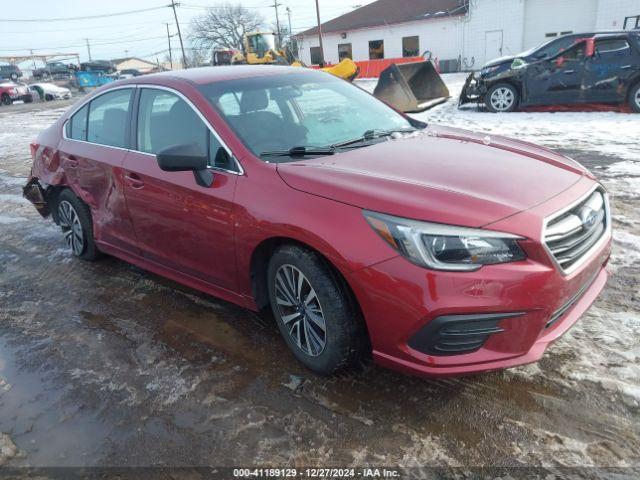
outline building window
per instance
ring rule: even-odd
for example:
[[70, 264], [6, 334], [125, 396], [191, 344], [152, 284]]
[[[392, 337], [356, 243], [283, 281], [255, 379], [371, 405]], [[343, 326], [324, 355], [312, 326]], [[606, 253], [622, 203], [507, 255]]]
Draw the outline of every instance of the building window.
[[403, 57], [415, 57], [419, 56], [420, 52], [419, 43], [419, 36], [411, 36], [409, 37], [403, 37], [402, 41]]
[[557, 37], [558, 34], [555, 32], [551, 32], [553, 33], [546, 33], [545, 36], [546, 38], [550, 38]]
[[373, 60], [374, 59], [384, 59], [384, 40], [375, 40], [373, 41], [369, 41], [369, 58]]
[[564, 32], [560, 32], [560, 34], [561, 36], [568, 35], [573, 33], [573, 31], [562, 31]]
[[640, 28], [640, 15], [636, 15], [638, 16], [631, 16], [625, 17], [625, 19], [623, 27], [624, 30], [631, 29], [635, 29]]
[[320, 65], [322, 62], [322, 58], [321, 51], [320, 47], [311, 47], [310, 50], [310, 54], [311, 64], [314, 65]]
[[339, 44], [338, 47], [338, 54], [339, 60], [343, 60], [344, 58], [348, 58], [353, 59], [352, 52], [352, 45], [351, 43], [348, 43], [344, 44]]

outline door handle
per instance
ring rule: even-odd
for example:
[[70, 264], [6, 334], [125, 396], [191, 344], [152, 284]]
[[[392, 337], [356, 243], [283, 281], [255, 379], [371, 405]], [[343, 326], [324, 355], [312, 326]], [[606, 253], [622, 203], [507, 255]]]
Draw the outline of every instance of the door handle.
[[69, 155], [65, 160], [65, 167], [71, 168], [74, 169], [78, 167], [79, 163], [74, 155]]
[[575, 73], [575, 70], [565, 70], [564, 73], [567, 74], [571, 74]]
[[620, 67], [622, 70], [626, 70], [631, 68], [633, 66], [631, 65], [625, 65]]
[[128, 185], [132, 188], [137, 189], [141, 189], [144, 187], [144, 183], [137, 174], [133, 173], [128, 173], [124, 174], [124, 179], [127, 184]]

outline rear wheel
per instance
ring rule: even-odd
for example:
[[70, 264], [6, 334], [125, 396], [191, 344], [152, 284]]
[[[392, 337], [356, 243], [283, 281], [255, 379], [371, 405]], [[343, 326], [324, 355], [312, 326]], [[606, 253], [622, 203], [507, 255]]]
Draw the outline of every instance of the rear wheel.
[[640, 114], [640, 82], [631, 88], [629, 94], [629, 103], [633, 111]]
[[94, 241], [92, 221], [89, 207], [83, 202], [70, 190], [67, 189], [61, 192], [57, 200], [56, 219], [58, 224], [61, 228], [67, 244], [74, 255], [84, 260], [93, 261], [100, 257], [100, 253]]
[[512, 85], [505, 83], [501, 83], [493, 86], [489, 89], [485, 95], [485, 103], [488, 110], [494, 113], [515, 111], [518, 105], [518, 101], [519, 97], [518, 92]]
[[6, 93], [3, 93], [1, 97], [0, 98], [1, 103], [4, 105], [10, 105], [14, 102], [13, 101], [10, 96]]
[[366, 341], [366, 333], [357, 311], [344, 287], [331, 269], [320, 256], [309, 250], [296, 246], [290, 245], [279, 248], [270, 260], [268, 271], [268, 286], [272, 309], [282, 336], [298, 360], [313, 371], [322, 374], [330, 374], [352, 364], [362, 355]]

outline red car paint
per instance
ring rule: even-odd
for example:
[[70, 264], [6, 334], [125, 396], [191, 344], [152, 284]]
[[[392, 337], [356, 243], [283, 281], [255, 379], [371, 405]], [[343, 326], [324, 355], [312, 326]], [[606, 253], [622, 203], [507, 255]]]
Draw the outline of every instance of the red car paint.
[[[412, 138], [392, 140], [338, 155], [278, 164], [266, 163], [253, 155], [200, 93], [197, 84], [250, 76], [287, 74], [287, 67], [218, 67], [135, 78], [118, 82], [117, 86], [144, 84], [171, 88], [187, 97], [211, 124], [242, 165], [243, 174], [217, 173], [210, 189], [197, 186], [191, 172], [161, 172], [153, 155], [65, 139], [62, 132], [70, 111], [38, 136], [32, 175], [44, 185], [66, 185], [91, 207], [96, 241], [102, 251], [189, 286], [257, 311], [251, 279], [252, 256], [272, 239], [289, 239], [318, 251], [336, 267], [354, 293], [365, 318], [376, 362], [412, 374], [438, 376], [493, 370], [536, 361], [550, 342], [569, 329], [591, 304], [606, 282], [611, 233], [576, 271], [561, 273], [542, 242], [544, 220], [582, 197], [598, 185], [593, 176], [570, 159], [546, 149], [524, 142], [435, 126]], [[364, 209], [415, 219], [512, 233], [526, 238], [520, 244], [528, 258], [507, 264], [486, 265], [474, 272], [433, 271], [412, 264], [396, 252], [375, 233], [362, 215]], [[501, 320], [502, 333], [492, 335], [480, 349], [472, 353], [447, 356], [427, 355], [409, 347], [408, 338], [434, 318], [446, 314], [524, 312], [523, 316]], [[545, 329], [549, 316], [585, 286], [589, 285], [558, 322]], [[113, 85], [98, 90], [94, 95], [109, 90]]]

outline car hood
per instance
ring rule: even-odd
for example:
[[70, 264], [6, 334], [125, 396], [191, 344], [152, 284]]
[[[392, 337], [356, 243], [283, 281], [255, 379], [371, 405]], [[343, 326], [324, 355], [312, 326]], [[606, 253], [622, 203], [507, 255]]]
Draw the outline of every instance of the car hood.
[[518, 56], [504, 56], [492, 60], [488, 62], [483, 65], [482, 69], [490, 67], [508, 63], [511, 63]]
[[589, 173], [573, 160], [541, 147], [524, 142], [469, 132], [463, 130], [429, 125], [425, 130], [408, 137], [386, 141], [367, 147], [320, 158], [277, 164], [277, 170], [284, 182], [294, 189], [366, 209], [414, 219], [476, 227], [488, 224], [540, 204], [567, 189]]

